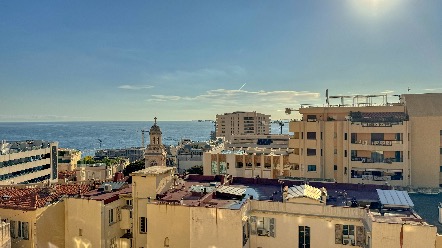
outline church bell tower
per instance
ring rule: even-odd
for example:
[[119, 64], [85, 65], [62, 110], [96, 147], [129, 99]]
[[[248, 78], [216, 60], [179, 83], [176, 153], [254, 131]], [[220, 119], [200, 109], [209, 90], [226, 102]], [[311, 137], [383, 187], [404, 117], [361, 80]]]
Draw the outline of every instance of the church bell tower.
[[163, 144], [162, 143], [162, 133], [159, 126], [157, 124], [157, 119], [155, 116], [154, 121], [154, 125], [151, 127], [149, 132], [150, 136], [150, 143], [147, 147], [145, 151], [145, 167], [158, 166], [166, 166], [166, 154], [167, 156], [166, 150]]

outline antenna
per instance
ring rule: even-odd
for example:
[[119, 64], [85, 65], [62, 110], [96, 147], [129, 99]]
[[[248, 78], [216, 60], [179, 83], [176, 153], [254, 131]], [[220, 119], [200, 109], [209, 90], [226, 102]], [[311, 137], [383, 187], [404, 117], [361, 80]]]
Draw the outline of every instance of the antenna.
[[326, 89], [326, 103], [328, 107], [329, 105], [329, 98], [328, 89]]

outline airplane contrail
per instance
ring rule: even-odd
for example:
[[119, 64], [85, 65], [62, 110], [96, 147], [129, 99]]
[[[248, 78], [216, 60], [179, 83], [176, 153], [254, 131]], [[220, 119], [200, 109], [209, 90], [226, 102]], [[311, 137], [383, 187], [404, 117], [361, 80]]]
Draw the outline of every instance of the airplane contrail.
[[245, 83], [238, 89], [240, 90], [247, 84]]

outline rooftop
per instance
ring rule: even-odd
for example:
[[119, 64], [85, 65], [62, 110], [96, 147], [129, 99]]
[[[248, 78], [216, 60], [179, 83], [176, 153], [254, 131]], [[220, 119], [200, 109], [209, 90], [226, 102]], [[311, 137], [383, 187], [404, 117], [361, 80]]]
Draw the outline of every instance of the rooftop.
[[171, 171], [175, 171], [176, 169], [175, 167], [157, 166], [152, 166], [147, 168], [131, 173], [131, 175], [141, 175], [139, 176], [148, 175], [155, 175], [164, 174]]
[[41, 140], [27, 140], [25, 141], [1, 141], [0, 146], [0, 155], [23, 152], [34, 150], [50, 148], [51, 144], [58, 144], [57, 142], [53, 142]]

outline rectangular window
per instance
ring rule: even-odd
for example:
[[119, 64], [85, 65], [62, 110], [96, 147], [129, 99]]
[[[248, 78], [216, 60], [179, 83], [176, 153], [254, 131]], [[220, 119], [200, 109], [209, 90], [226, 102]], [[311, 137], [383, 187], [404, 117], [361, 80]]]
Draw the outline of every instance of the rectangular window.
[[347, 157], [347, 150], [344, 150], [344, 157]]
[[308, 165], [308, 171], [316, 171], [316, 165]]
[[442, 130], [440, 130], [440, 135], [442, 135]]
[[344, 140], [347, 140], [347, 133], [344, 133]]
[[337, 165], [334, 165], [334, 170], [337, 171], [338, 167], [337, 169]]
[[316, 115], [307, 115], [307, 121], [310, 122], [315, 122], [317, 120]]
[[251, 216], [249, 220], [250, 222], [250, 231], [252, 235], [264, 236], [271, 237], [275, 237], [276, 235], [276, 226], [275, 219], [273, 218], [263, 217]]
[[147, 218], [145, 217], [141, 217], [139, 218], [140, 220], [140, 233], [147, 233]]
[[316, 149], [307, 148], [307, 156], [316, 156]]
[[17, 238], [21, 238], [25, 240], [28, 240], [29, 238], [29, 224], [28, 222], [24, 222], [18, 221], [17, 228], [18, 228], [17, 233]]
[[440, 154], [442, 154], [442, 148], [440, 148]]
[[323, 149], [320, 150], [320, 155], [323, 156]]
[[334, 154], [337, 154], [337, 149], [335, 147], [334, 152]]
[[132, 206], [132, 200], [130, 199], [128, 200], [126, 200], [126, 205], [131, 206]]
[[440, 172], [442, 172], [442, 166], [440, 166]]
[[323, 132], [321, 132], [320, 134], [320, 138], [322, 141], [323, 137]]
[[109, 211], [109, 224], [115, 223], [114, 222], [114, 209], [109, 209], [108, 213]]
[[299, 235], [299, 247], [302, 248], [310, 248], [310, 227], [308, 226], [299, 226], [298, 237]]
[[307, 132], [307, 139], [312, 140], [316, 140], [316, 132]]

